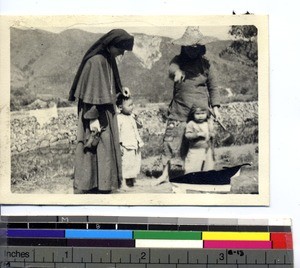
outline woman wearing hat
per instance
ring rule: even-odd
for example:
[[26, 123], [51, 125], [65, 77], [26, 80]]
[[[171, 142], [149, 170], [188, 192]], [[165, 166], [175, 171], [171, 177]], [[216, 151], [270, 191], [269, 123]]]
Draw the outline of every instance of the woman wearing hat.
[[220, 102], [219, 92], [216, 83], [213, 68], [204, 56], [206, 49], [205, 44], [210, 41], [198, 31], [188, 28], [187, 32], [179, 39], [172, 42], [181, 46], [181, 50], [180, 54], [174, 57], [171, 62], [169, 68], [169, 77], [174, 81], [173, 98], [169, 106], [168, 120], [164, 140], [164, 152], [162, 157], [164, 168], [163, 174], [158, 180], [158, 184], [167, 181], [169, 177], [173, 176], [183, 171], [184, 161], [188, 147], [184, 138], [184, 133], [189, 114], [193, 105], [210, 108], [211, 107], [217, 119], [220, 118], [219, 110]]
[[119, 141], [117, 120], [115, 107], [116, 101], [116, 93], [121, 93], [126, 96], [130, 94], [128, 88], [122, 88], [115, 57], [124, 54], [125, 50], [131, 51], [133, 47], [134, 38], [125, 31], [121, 29], [114, 29], [99, 39], [86, 53], [80, 65], [74, 80], [69, 96], [70, 101], [78, 100], [78, 123], [77, 144], [75, 156], [74, 193], [84, 193], [93, 192], [108, 193], [115, 189], [119, 188], [122, 180], [121, 161], [121, 155]]

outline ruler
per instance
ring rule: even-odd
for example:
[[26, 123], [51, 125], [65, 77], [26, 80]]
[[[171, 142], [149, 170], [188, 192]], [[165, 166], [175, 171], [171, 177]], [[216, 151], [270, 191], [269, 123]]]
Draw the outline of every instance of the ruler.
[[254, 267], [268, 267], [272, 268], [289, 267], [293, 267], [292, 262], [292, 251], [286, 250], [220, 250], [182, 249], [138, 248], [101, 248], [93, 247], [89, 248], [49, 247], [8, 247], [3, 249], [7, 257], [2, 267], [85, 267], [90, 268], [94, 267], [109, 268], [115, 267], [150, 268], [176, 268], [197, 267], [202, 268], [207, 267], [211, 268], [216, 267], [232, 268], [241, 267], [247, 268]]
[[254, 220], [220, 219], [180, 218], [115, 217], [96, 216], [73, 216], [19, 217], [1, 217], [0, 246], [0, 261], [1, 267], [67, 267], [131, 268], [184, 268], [188, 267], [207, 268], [221, 267], [228, 268], [242, 267], [247, 268], [293, 268], [293, 251], [291, 225], [290, 220]]

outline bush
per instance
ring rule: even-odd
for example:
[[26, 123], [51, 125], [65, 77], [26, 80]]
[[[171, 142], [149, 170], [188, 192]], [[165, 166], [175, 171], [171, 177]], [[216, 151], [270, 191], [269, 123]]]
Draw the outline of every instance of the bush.
[[231, 42], [231, 45], [221, 52], [220, 52], [219, 56], [225, 59], [237, 61], [243, 64], [250, 66], [257, 67], [258, 55], [257, 46], [257, 42], [251, 41], [239, 40]]
[[12, 88], [11, 91], [11, 96], [10, 101], [11, 111], [17, 111], [23, 108], [23, 106], [25, 106], [31, 104], [36, 98], [36, 94], [27, 88]]

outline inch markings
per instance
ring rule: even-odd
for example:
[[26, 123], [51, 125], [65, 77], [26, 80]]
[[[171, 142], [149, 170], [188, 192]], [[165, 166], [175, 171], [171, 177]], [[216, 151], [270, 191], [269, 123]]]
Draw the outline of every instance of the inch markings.
[[[225, 267], [228, 265], [233, 265], [241, 267], [261, 267], [266, 266], [271, 267], [276, 266], [277, 268], [288, 267], [293, 264], [293, 250], [240, 250], [232, 249], [224, 250], [202, 249], [175, 249], [153, 248], [77, 248], [55, 247], [9, 247], [2, 247], [4, 254], [3, 258], [5, 262], [11, 262], [20, 264], [37, 263], [59, 263], [104, 264], [127, 264], [135, 264], [133, 265], [141, 264], [157, 265], [157, 264], [164, 265], [207, 265], [205, 266], [214, 265], [220, 267]], [[25, 265], [16, 267], [30, 267]]]

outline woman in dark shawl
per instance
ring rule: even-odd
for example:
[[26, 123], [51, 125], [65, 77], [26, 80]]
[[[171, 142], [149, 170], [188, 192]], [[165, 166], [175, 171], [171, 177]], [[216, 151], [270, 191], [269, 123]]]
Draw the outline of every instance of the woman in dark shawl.
[[216, 118], [220, 118], [219, 108], [220, 104], [220, 100], [219, 91], [216, 82], [214, 70], [208, 59], [204, 57], [206, 50], [205, 44], [209, 41], [202, 35], [193, 35], [193, 28], [189, 33], [188, 31], [179, 39], [172, 42], [181, 46], [180, 54], [174, 57], [170, 63], [169, 70], [169, 77], [174, 81], [173, 96], [172, 100], [169, 106], [168, 119], [164, 140], [164, 149], [162, 157], [162, 161], [164, 168], [162, 176], [157, 180], [157, 185], [167, 181], [171, 178], [183, 172], [184, 162], [188, 147], [184, 137], [184, 132], [192, 106], [211, 107]]
[[[116, 112], [115, 108], [116, 98], [116, 93], [121, 93], [126, 96], [130, 94], [127, 88], [125, 91], [121, 84], [115, 57], [124, 53], [125, 50], [131, 51], [133, 47], [134, 38], [125, 31], [121, 29], [114, 29], [99, 39], [86, 53], [79, 67], [69, 94], [69, 100], [74, 101], [78, 98], [78, 119], [77, 142], [75, 157], [74, 193], [87, 193], [91, 192], [108, 193], [120, 187], [122, 181], [121, 158]], [[94, 143], [90, 144], [93, 139], [94, 136]]]

